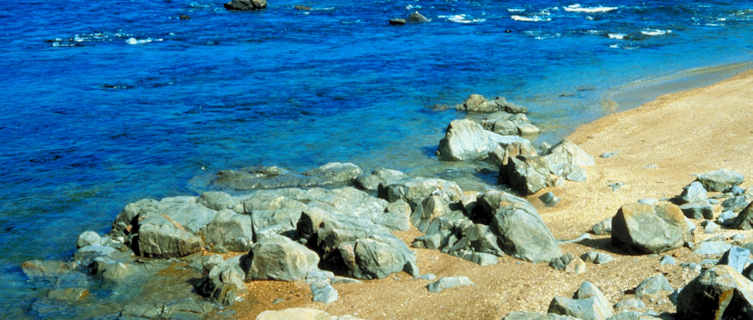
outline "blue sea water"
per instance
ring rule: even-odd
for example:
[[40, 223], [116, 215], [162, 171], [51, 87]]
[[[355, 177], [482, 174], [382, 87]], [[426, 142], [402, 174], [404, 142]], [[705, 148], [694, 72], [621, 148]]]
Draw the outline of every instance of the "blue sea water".
[[[7, 1], [0, 15], [0, 86], [5, 93], [0, 107], [0, 307], [17, 316], [27, 314], [28, 305], [42, 291], [27, 282], [18, 265], [28, 259], [69, 258], [79, 233], [88, 229], [107, 233], [112, 220], [126, 203], [143, 198], [195, 193], [206, 186], [201, 182], [217, 170], [260, 164], [306, 169], [332, 161], [351, 161], [365, 168], [388, 167], [415, 173], [452, 171], [452, 165], [439, 163], [432, 154], [448, 122], [462, 114], [430, 111], [426, 106], [459, 103], [471, 93], [505, 97], [530, 108], [529, 118], [546, 131], [541, 139], [552, 141], [569, 133], [575, 126], [650, 99], [652, 95], [679, 88], [672, 84], [685, 69], [744, 62], [716, 73], [726, 75], [748, 66], [753, 45], [753, 1], [483, 1], [415, 0], [358, 2], [338, 0], [271, 0], [267, 9], [254, 12], [228, 12], [218, 0], [50, 1]], [[390, 27], [388, 18], [403, 17], [417, 9], [432, 22]], [[648, 79], [666, 79], [674, 79], [646, 95], [635, 96]], [[619, 88], [632, 88], [624, 103], [611, 103]], [[311, 11], [294, 10], [296, 4], [311, 6]]]

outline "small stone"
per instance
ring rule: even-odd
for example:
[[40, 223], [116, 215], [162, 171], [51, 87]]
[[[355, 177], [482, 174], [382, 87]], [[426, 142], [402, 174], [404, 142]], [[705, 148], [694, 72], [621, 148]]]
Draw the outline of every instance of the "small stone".
[[611, 183], [608, 185], [612, 191], [613, 192], [615, 192], [625, 185], [621, 182], [613, 182], [615, 183]]
[[614, 259], [613, 257], [607, 254], [599, 252], [593, 251], [591, 251], [586, 253], [581, 256], [582, 259], [587, 262], [591, 262], [595, 264], [604, 264], [613, 261]]
[[579, 258], [575, 257], [567, 266], [566, 265], [565, 272], [573, 274], [581, 274], [586, 272], [587, 268], [585, 262]]
[[436, 281], [428, 285], [427, 284], [427, 288], [430, 292], [434, 293], [438, 293], [446, 289], [473, 285], [473, 283], [468, 277], [462, 276], [458, 276], [456, 277], [443, 277]]
[[712, 256], [717, 257], [722, 255], [732, 247], [732, 245], [726, 242], [722, 241], [704, 241], [698, 245], [698, 246], [693, 252], [698, 255], [707, 256]]
[[745, 193], [745, 189], [742, 188], [738, 186], [733, 186], [732, 188], [728, 190], [729, 192], [730, 193], [735, 196], [743, 195]]
[[590, 232], [595, 235], [606, 235], [611, 233], [612, 229], [612, 219], [608, 218], [596, 224], [591, 228]]
[[600, 155], [600, 157], [606, 159], [611, 158], [617, 155], [617, 152], [605, 152]]
[[632, 297], [621, 300], [616, 304], [615, 304], [614, 308], [618, 313], [628, 311], [633, 311], [642, 312], [646, 310], [646, 305], [642, 300]]
[[295, 5], [294, 8], [296, 10], [303, 11], [307, 11], [312, 10], [312, 8], [308, 6], [304, 5]]
[[717, 218], [716, 222], [722, 225], [727, 226], [728, 226], [732, 224], [737, 216], [733, 211], [727, 210], [728, 211], [723, 211]]
[[696, 181], [684, 187], [680, 197], [683, 203], [700, 202], [705, 201], [708, 199], [706, 190], [700, 182]]
[[282, 298], [277, 298], [273, 300], [272, 304], [277, 304], [285, 302], [286, 300]]
[[554, 268], [554, 269], [562, 271], [563, 270], [570, 264], [573, 259], [573, 258], [572, 254], [568, 253], [554, 259], [549, 263], [550, 267]]
[[705, 221], [701, 224], [704, 226], [704, 232], [707, 234], [714, 233], [718, 232], [721, 228], [719, 225], [711, 221], [707, 221], [709, 220]]
[[660, 261], [660, 265], [676, 265], [676, 259], [671, 256], [665, 255], [664, 255]]
[[318, 281], [310, 284], [310, 288], [312, 293], [314, 302], [321, 302], [327, 304], [337, 301], [339, 297], [338, 293], [329, 283], [322, 281]]
[[558, 202], [559, 204], [560, 199], [554, 195], [555, 194], [551, 192], [547, 192], [542, 195], [538, 198], [548, 207], [554, 207]]
[[649, 205], [654, 206], [658, 204], [658, 200], [654, 198], [644, 198], [638, 200], [638, 203], [646, 204]]
[[428, 274], [421, 275], [418, 277], [416, 278], [418, 279], [432, 281], [436, 279], [437, 278], [435, 274], [431, 273], [426, 273]]
[[635, 291], [636, 296], [643, 299], [647, 299], [652, 302], [656, 302], [667, 292], [671, 292], [673, 289], [668, 280], [661, 274], [657, 274], [645, 280], [639, 284]]
[[685, 216], [692, 219], [703, 219], [701, 218], [709, 219], [713, 219], [713, 209], [711, 205], [705, 200], [699, 201], [687, 203], [680, 206], [680, 208]]

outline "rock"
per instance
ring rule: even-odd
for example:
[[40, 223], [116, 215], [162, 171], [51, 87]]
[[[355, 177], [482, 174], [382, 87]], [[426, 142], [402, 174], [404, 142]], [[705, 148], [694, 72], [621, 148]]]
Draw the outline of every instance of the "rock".
[[56, 289], [50, 290], [47, 294], [48, 299], [56, 300], [71, 303], [77, 302], [86, 298], [89, 294], [89, 290], [84, 288], [68, 288], [64, 289]]
[[388, 21], [390, 25], [404, 25], [408, 22], [405, 19], [401, 18], [391, 18], [393, 19], [389, 19], [389, 21]]
[[471, 94], [463, 104], [456, 106], [456, 109], [460, 111], [483, 113], [488, 113], [500, 111], [504, 111], [508, 113], [527, 113], [527, 108], [513, 104], [509, 102], [504, 98], [498, 97], [493, 100], [488, 100], [480, 94]]
[[697, 175], [697, 181], [701, 182], [706, 189], [710, 191], [722, 192], [727, 190], [742, 183], [744, 179], [743, 175], [734, 171], [726, 169], [719, 169], [721, 170], [712, 171]]
[[100, 237], [96, 232], [92, 231], [85, 231], [79, 235], [76, 245], [77, 245], [77, 248], [85, 247], [91, 245], [97, 245], [101, 244], [102, 239]]
[[704, 218], [709, 219], [713, 219], [713, 209], [711, 205], [706, 201], [701, 201], [697, 202], [693, 202], [684, 204], [679, 207], [685, 215], [689, 218], [694, 219], [702, 219]]
[[303, 279], [308, 272], [317, 270], [320, 258], [317, 254], [304, 246], [285, 237], [277, 235], [270, 235], [261, 239], [254, 244], [248, 255], [250, 262], [246, 276], [246, 280], [282, 280], [291, 281]]
[[647, 204], [653, 206], [657, 205], [659, 202], [657, 199], [653, 198], [643, 198], [645, 199], [640, 199], [637, 201], [638, 203]]
[[257, 10], [262, 9], [267, 7], [267, 0], [233, 0], [223, 5], [228, 10], [235, 10], [242, 11]]
[[363, 173], [360, 168], [354, 164], [348, 163], [333, 162], [301, 173], [292, 173], [277, 167], [252, 167], [235, 170], [225, 170], [218, 172], [212, 183], [220, 187], [238, 190], [275, 189], [284, 188], [305, 188], [331, 186], [341, 186], [350, 184]]
[[645, 311], [646, 307], [645, 303], [641, 300], [636, 298], [627, 298], [620, 301], [616, 304], [614, 308], [616, 309], [619, 314], [623, 312], [628, 311], [640, 312]]
[[75, 266], [70, 263], [61, 261], [49, 260], [30, 260], [21, 264], [22, 271], [28, 278], [43, 277], [53, 277], [68, 273], [72, 271]]
[[313, 9], [309, 6], [303, 5], [295, 5], [294, 8], [295, 10], [304, 11], [309, 11]]
[[522, 113], [515, 114], [504, 111], [498, 111], [489, 114], [478, 120], [479, 124], [485, 129], [504, 136], [511, 135], [518, 135], [529, 139], [539, 134], [541, 130], [530, 122], [530, 120]]
[[554, 314], [544, 314], [529, 312], [511, 312], [501, 320], [577, 320], [577, 318], [566, 316]]
[[643, 299], [647, 299], [652, 302], [656, 302], [662, 297], [666, 296], [673, 291], [673, 288], [668, 281], [664, 276], [660, 274], [655, 275], [650, 277], [641, 282], [635, 290], [636, 297]]
[[602, 313], [606, 311], [596, 297], [592, 297], [584, 299], [573, 299], [556, 296], [551, 302], [547, 312], [550, 313], [569, 316], [585, 320], [604, 320], [612, 315], [611, 307], [607, 314]]
[[729, 226], [734, 223], [734, 222], [737, 217], [737, 215], [732, 211], [727, 210], [729, 211], [723, 211], [717, 218], [717, 223], [724, 226]]
[[698, 255], [718, 257], [722, 255], [732, 247], [732, 245], [726, 242], [722, 241], [704, 241], [699, 244], [693, 252]]
[[624, 186], [624, 183], [620, 182], [613, 182], [615, 183], [611, 183], [608, 185], [612, 191], [612, 192], [616, 192], [618, 190], [623, 186]]
[[668, 203], [655, 206], [636, 203], [630, 203], [622, 206], [612, 220], [612, 244], [632, 251], [648, 253], [658, 253], [680, 247], [690, 238], [685, 219], [679, 207]]
[[360, 319], [349, 315], [343, 316], [333, 316], [321, 310], [305, 308], [289, 308], [287, 309], [272, 311], [265, 311], [259, 314], [256, 318], [256, 320], [358, 320]]
[[735, 196], [739, 196], [745, 194], [746, 190], [737, 185], [727, 190], [728, 192]]
[[430, 178], [416, 177], [401, 180], [392, 184], [386, 185], [381, 184], [378, 189], [379, 197], [390, 202], [401, 200], [406, 201], [414, 211], [421, 207], [426, 198], [433, 195], [439, 195], [446, 203], [457, 202], [463, 197], [463, 192], [456, 182], [434, 178]]
[[704, 233], [708, 234], [713, 233], [720, 231], [721, 227], [717, 224], [711, 221], [705, 220], [702, 224], [704, 227]]
[[462, 276], [458, 276], [454, 277], [443, 277], [436, 281], [426, 286], [428, 290], [433, 293], [438, 293], [446, 289], [473, 285], [473, 283], [468, 277]]
[[744, 230], [748, 230], [753, 229], [753, 202], [752, 202], [740, 212], [735, 220], [731, 223], [731, 227], [738, 229]]
[[606, 152], [601, 154], [600, 153], [600, 157], [604, 159], [608, 159], [613, 157], [617, 155], [619, 153], [617, 152]]
[[608, 218], [596, 224], [591, 228], [590, 232], [595, 235], [604, 235], [611, 234], [612, 230], [612, 219]]
[[594, 299], [595, 305], [598, 310], [598, 314], [602, 315], [605, 317], [610, 317], [613, 313], [613, 311], [610, 303], [604, 294], [595, 285], [588, 281], [584, 281], [574, 295], [574, 299], [587, 299], [592, 298]]
[[682, 319], [753, 319], [753, 283], [736, 271], [733, 267], [725, 265], [717, 265], [705, 271], [683, 288], [678, 297], [677, 314]]
[[436, 279], [436, 275], [432, 273], [429, 273], [422, 275], [416, 278], [418, 279], [432, 281]]
[[224, 192], [209, 191], [201, 194], [196, 201], [200, 204], [208, 208], [216, 211], [220, 211], [226, 209], [233, 209], [235, 206], [235, 202], [232, 197], [228, 194]]
[[243, 282], [245, 274], [241, 266], [241, 256], [232, 258], [212, 267], [209, 273], [197, 286], [196, 291], [203, 296], [211, 298], [220, 303], [225, 305], [229, 305], [236, 301], [240, 300], [241, 294], [247, 289]]
[[676, 259], [671, 256], [666, 255], [662, 257], [660, 261], [660, 265], [676, 265]]
[[155, 217], [148, 222], [139, 227], [138, 245], [134, 248], [137, 254], [147, 257], [163, 258], [174, 257], [182, 257], [199, 251], [203, 248], [203, 243], [200, 237], [187, 231], [183, 226], [168, 219], [159, 219], [159, 217]]
[[573, 274], [581, 274], [586, 272], [587, 268], [585, 262], [579, 258], [575, 257], [573, 260], [565, 269], [565, 272]]
[[409, 15], [406, 20], [407, 22], [414, 23], [420, 23], [428, 22], [432, 21], [421, 14], [417, 11], [415, 11]]
[[507, 161], [502, 161], [500, 168], [499, 182], [510, 186], [517, 191], [527, 195], [535, 193], [546, 187], [555, 185], [557, 180], [553, 177], [562, 177], [572, 181], [584, 181], [586, 177], [582, 167], [595, 165], [593, 158], [575, 144], [565, 140], [551, 148], [548, 154], [540, 156], [532, 155], [519, 155], [515, 157], [508, 157]]
[[370, 191], [377, 191], [380, 184], [386, 186], [407, 178], [407, 175], [402, 172], [397, 170], [387, 169], [378, 169], [373, 171], [368, 175], [362, 175], [355, 179], [355, 186], [360, 189]]
[[703, 185], [699, 181], [695, 181], [690, 184], [684, 187], [682, 192], [680, 196], [681, 203], [703, 202], [708, 201], [707, 192]]
[[734, 268], [738, 272], [743, 273], [744, 269], [753, 261], [751, 258], [751, 252], [747, 249], [736, 246], [732, 246], [729, 250], [725, 252], [721, 259], [719, 260], [718, 264], [723, 265], [728, 265]]
[[572, 262], [573, 258], [572, 254], [567, 253], [559, 257], [555, 258], [550, 261], [549, 266], [557, 270], [563, 271], [568, 265]]
[[589, 251], [581, 256], [581, 260], [582, 259], [587, 262], [591, 262], [595, 264], [604, 264], [613, 261], [614, 259], [611, 255], [604, 253], [593, 251]]
[[747, 207], [751, 202], [746, 194], [741, 196], [737, 196], [731, 197], [722, 202], [722, 207], [724, 211], [730, 211], [734, 213], [738, 213]]
[[214, 219], [208, 224], [202, 233], [208, 247], [214, 251], [221, 252], [233, 251], [238, 252], [246, 251], [250, 250], [253, 244], [252, 237], [253, 239], [252, 221], [250, 216], [237, 214], [230, 210], [226, 209], [218, 212]]
[[536, 262], [547, 262], [562, 255], [558, 243], [542, 220], [535, 208], [527, 200], [503, 192], [491, 191], [479, 196], [473, 215], [475, 220], [489, 223], [490, 230], [496, 235], [501, 249], [506, 253], [520, 259]]
[[554, 195], [555, 194], [551, 192], [547, 192], [542, 195], [539, 198], [546, 206], [551, 207], [555, 206], [558, 202], [559, 204], [560, 199]]
[[325, 304], [329, 304], [334, 302], [338, 300], [339, 296], [337, 291], [328, 283], [323, 281], [316, 281], [309, 284], [313, 296], [312, 300], [315, 302], [321, 302]]
[[527, 155], [535, 154], [535, 150], [529, 140], [516, 136], [502, 136], [490, 131], [485, 130], [477, 123], [468, 119], [462, 119], [460, 120], [453, 120], [446, 129], [445, 136], [439, 143], [439, 159], [447, 161], [480, 160], [486, 159], [489, 155], [489, 153], [496, 152], [503, 154], [503, 158], [508, 157], [513, 157], [520, 154]]

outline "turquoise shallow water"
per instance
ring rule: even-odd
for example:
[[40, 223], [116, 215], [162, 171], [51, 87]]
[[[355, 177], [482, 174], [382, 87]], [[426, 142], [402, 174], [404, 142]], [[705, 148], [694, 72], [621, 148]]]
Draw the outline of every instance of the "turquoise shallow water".
[[[194, 193], [203, 188], [205, 177], [218, 170], [260, 164], [306, 169], [332, 161], [352, 161], [366, 168], [384, 166], [416, 173], [438, 173], [451, 178], [458, 165], [438, 163], [432, 155], [447, 123], [461, 114], [429, 111], [426, 105], [459, 103], [472, 93], [504, 97], [530, 108], [530, 118], [547, 132], [540, 139], [553, 141], [569, 133], [577, 125], [646, 101], [661, 93], [706, 84], [750, 67], [744, 64], [707, 72], [684, 72], [689, 68], [751, 61], [753, 1], [620, 1], [575, 3], [571, 1], [379, 1], [366, 4], [346, 1], [306, 1], [314, 10], [296, 11], [297, 0], [273, 1], [261, 12], [227, 12], [219, 1], [126, 1], [111, 3], [84, 1], [49, 2], [24, 0], [9, 4], [0, 15], [0, 85], [6, 94], [0, 102], [0, 264], [0, 307], [25, 315], [27, 306], [42, 290], [27, 282], [17, 265], [31, 258], [66, 258], [73, 252], [76, 235], [85, 230], [108, 231], [111, 221], [126, 203], [142, 198]], [[396, 27], [387, 25], [388, 18], [405, 16], [416, 9], [433, 21], [429, 23]], [[192, 19], [178, 19], [183, 13]]]

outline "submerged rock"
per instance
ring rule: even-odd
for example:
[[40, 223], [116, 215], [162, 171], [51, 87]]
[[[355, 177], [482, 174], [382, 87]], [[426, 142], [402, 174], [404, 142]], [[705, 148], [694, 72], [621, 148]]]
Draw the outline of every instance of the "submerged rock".
[[484, 96], [477, 94], [472, 94], [461, 104], [456, 106], [456, 109], [460, 111], [483, 113], [490, 113], [499, 111], [503, 111], [509, 113], [527, 113], [527, 108], [510, 103], [504, 97], [498, 97], [493, 100], [487, 100]]
[[252, 167], [235, 170], [225, 170], [218, 172], [212, 183], [220, 187], [238, 190], [273, 189], [282, 188], [293, 188], [335, 186], [349, 185], [355, 179], [362, 174], [362, 170], [354, 164], [348, 163], [333, 162], [301, 173], [292, 173], [284, 169], [276, 167]]
[[669, 203], [653, 206], [637, 203], [630, 203], [622, 206], [612, 220], [612, 244], [633, 251], [645, 253], [658, 253], [680, 247], [690, 238], [685, 219], [679, 207]]
[[263, 9], [267, 7], [267, 0], [233, 0], [223, 5], [228, 10], [234, 10], [243, 11], [256, 10]]

